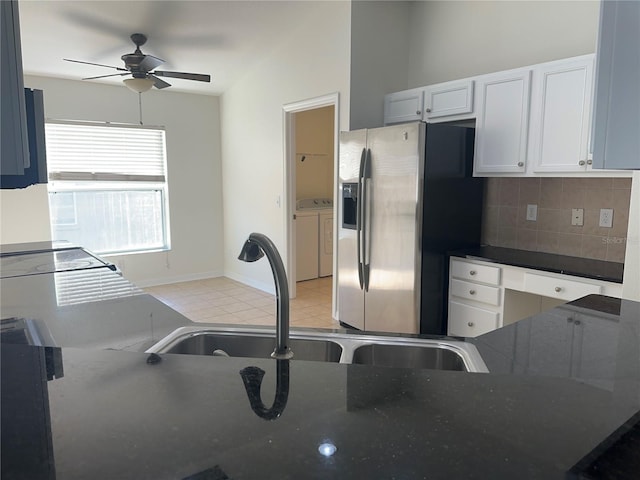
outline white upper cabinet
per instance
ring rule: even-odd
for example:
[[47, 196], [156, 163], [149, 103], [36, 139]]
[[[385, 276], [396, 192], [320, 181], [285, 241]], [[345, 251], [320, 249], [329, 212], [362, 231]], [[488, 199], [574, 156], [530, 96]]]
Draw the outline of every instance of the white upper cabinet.
[[471, 78], [467, 80], [450, 82], [433, 85], [425, 87], [425, 106], [423, 120], [428, 122], [449, 121], [457, 119], [473, 118], [474, 82]]
[[393, 93], [385, 96], [385, 125], [420, 120], [432, 123], [476, 119], [474, 176], [555, 176], [560, 174], [570, 176], [630, 176], [624, 169], [640, 169], [640, 49], [640, 2], [619, 2], [611, 0], [603, 3], [597, 65], [595, 53]]
[[424, 87], [389, 94], [385, 96], [384, 103], [384, 125], [390, 125], [400, 123], [416, 121], [422, 120], [422, 114], [424, 107]]
[[593, 156], [594, 168], [603, 169], [629, 169], [640, 170], [640, 1], [619, 1], [610, 0], [601, 2], [600, 25], [597, 54], [594, 123], [593, 128]]
[[533, 67], [533, 77], [531, 111], [531, 127], [529, 137], [529, 156], [534, 172], [580, 172], [586, 170], [591, 161], [588, 157], [589, 151], [589, 143], [594, 54], [537, 65]]
[[526, 168], [531, 72], [531, 68], [514, 70], [481, 76], [476, 79], [477, 92], [476, 107], [476, 133], [474, 174], [509, 173], [523, 173]]

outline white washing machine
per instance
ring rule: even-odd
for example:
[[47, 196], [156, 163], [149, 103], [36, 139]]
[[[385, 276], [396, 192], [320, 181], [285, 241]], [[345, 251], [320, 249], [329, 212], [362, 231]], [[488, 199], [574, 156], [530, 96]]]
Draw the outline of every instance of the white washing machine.
[[322, 277], [331, 276], [333, 272], [333, 211], [332, 209], [328, 211], [322, 210], [319, 214], [319, 276]]
[[[332, 274], [332, 232], [333, 200], [325, 198], [298, 199], [296, 207], [296, 281], [308, 280]], [[327, 260], [327, 251], [331, 253], [331, 258]], [[325, 245], [328, 234], [330, 245]], [[332, 220], [326, 222], [328, 214]], [[327, 232], [327, 224], [331, 225]]]

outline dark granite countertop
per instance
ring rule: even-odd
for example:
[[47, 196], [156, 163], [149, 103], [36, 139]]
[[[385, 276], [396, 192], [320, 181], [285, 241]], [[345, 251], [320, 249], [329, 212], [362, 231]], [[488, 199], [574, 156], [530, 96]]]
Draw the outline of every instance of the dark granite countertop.
[[595, 279], [617, 283], [623, 283], [624, 264], [613, 262], [532, 251], [490, 246], [481, 246], [479, 247], [471, 248], [449, 252], [450, 256], [473, 259], [563, 274]]
[[[2, 478], [12, 478], [9, 469], [23, 473], [28, 465], [43, 472], [55, 471], [56, 479], [182, 479], [217, 466], [231, 478], [431, 478], [521, 478], [560, 479], [576, 468], [638, 411], [638, 390], [624, 385], [639, 378], [620, 377], [607, 389], [567, 378], [394, 369], [290, 360], [289, 393], [281, 416], [269, 422], [253, 413], [238, 371], [248, 366], [258, 366], [266, 372], [261, 395], [266, 406], [274, 399], [276, 360], [164, 355], [158, 364], [149, 364], [145, 354], [81, 349], [61, 349], [62, 376], [49, 381], [21, 366], [39, 362], [43, 347], [2, 345]], [[327, 459], [317, 451], [322, 442], [336, 445], [337, 453]], [[615, 465], [616, 470], [632, 472], [629, 464]], [[32, 394], [35, 387], [41, 389], [41, 395]]]
[[[598, 478], [604, 469], [611, 478], [632, 478], [640, 469], [640, 303], [592, 295], [469, 341], [476, 345], [489, 369], [490, 374], [375, 367], [314, 362], [163, 354], [154, 358], [143, 352], [147, 346], [189, 320], [145, 294], [108, 269], [91, 271], [93, 281], [118, 287], [119, 297], [109, 288], [72, 303], [60, 294], [59, 273], [2, 279], [2, 318], [25, 318], [49, 334], [46, 347], [16, 344], [8, 337], [1, 350], [2, 478], [131, 479], [281, 478], [513, 479]], [[268, 421], [255, 414], [239, 372], [252, 365], [266, 371], [259, 397], [269, 412], [277, 392], [282, 414]], [[337, 446], [334, 456], [324, 457], [318, 450], [323, 442]]]

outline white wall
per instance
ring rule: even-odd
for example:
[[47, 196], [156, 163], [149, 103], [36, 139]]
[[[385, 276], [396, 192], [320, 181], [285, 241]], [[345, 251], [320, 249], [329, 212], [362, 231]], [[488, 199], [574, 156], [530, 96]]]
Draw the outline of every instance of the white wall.
[[386, 93], [407, 89], [409, 63], [409, 19], [411, 2], [399, 1], [353, 1], [351, 8], [351, 59], [350, 130], [383, 126], [383, 98]]
[[49, 210], [46, 184], [31, 185], [25, 189], [0, 189], [0, 244], [47, 241], [51, 240], [51, 231], [49, 225]]
[[412, 2], [410, 15], [409, 70], [407, 88], [411, 88], [451, 80], [595, 52], [599, 14], [599, 1], [422, 1]]
[[627, 239], [627, 246], [626, 250], [623, 289], [623, 298], [640, 301], [640, 170], [633, 172], [633, 180], [631, 193]]
[[[222, 192], [220, 146], [219, 97], [186, 94], [162, 90], [143, 93], [143, 122], [149, 125], [163, 125], [166, 129], [171, 237], [171, 250], [167, 252], [113, 256], [108, 258], [118, 265], [129, 280], [144, 285], [221, 275], [223, 271], [222, 246]], [[138, 96], [126, 88], [95, 83], [41, 77], [25, 76], [25, 86], [44, 90], [46, 118], [139, 123]], [[2, 193], [2, 243], [7, 242], [24, 228], [23, 222], [29, 222], [28, 231], [41, 232], [16, 241], [41, 240], [37, 236], [48, 229], [49, 207], [44, 201], [43, 187]], [[22, 217], [15, 215], [4, 215], [8, 212], [26, 212]]]
[[340, 96], [339, 128], [348, 130], [349, 81], [350, 6], [348, 2], [334, 1], [330, 2], [308, 2], [308, 15], [302, 18], [285, 41], [274, 47], [274, 50], [223, 95], [221, 100], [223, 173], [224, 177], [224, 270], [226, 275], [267, 291], [273, 291], [273, 279], [266, 259], [250, 265], [237, 260], [240, 249], [251, 231], [263, 233], [271, 238], [285, 259], [284, 157], [283, 105], [338, 92]]

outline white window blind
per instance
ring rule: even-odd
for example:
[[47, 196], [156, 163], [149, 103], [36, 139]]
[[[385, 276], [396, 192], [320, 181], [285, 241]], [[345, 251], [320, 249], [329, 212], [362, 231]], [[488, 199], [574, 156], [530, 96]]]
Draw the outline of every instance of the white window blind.
[[46, 127], [47, 161], [50, 180], [87, 181], [128, 181], [165, 182], [165, 130], [159, 127], [128, 126], [105, 124], [98, 125], [82, 123], [48, 121]]
[[65, 240], [85, 247], [99, 254], [115, 254], [166, 250], [170, 248], [167, 207], [168, 197], [166, 175], [165, 130], [161, 127], [134, 126], [68, 121], [48, 121], [45, 126], [49, 180], [48, 186], [52, 236], [53, 240]]

